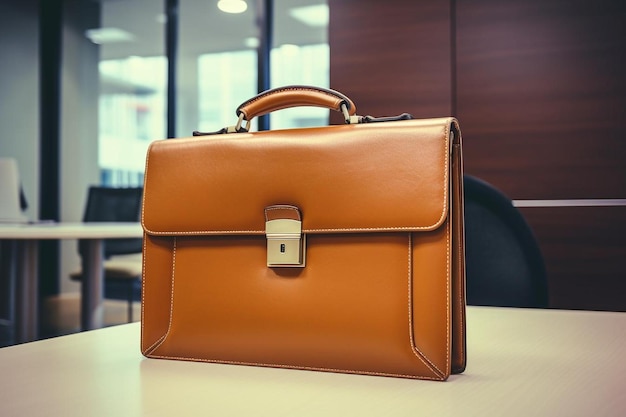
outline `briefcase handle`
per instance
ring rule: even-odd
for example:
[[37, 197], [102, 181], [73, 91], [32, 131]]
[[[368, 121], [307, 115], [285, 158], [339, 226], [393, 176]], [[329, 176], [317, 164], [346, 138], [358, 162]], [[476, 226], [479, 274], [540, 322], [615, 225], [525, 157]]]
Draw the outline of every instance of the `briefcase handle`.
[[311, 106], [327, 108], [340, 112], [344, 115], [346, 123], [352, 124], [397, 121], [414, 119], [409, 113], [403, 113], [396, 116], [384, 117], [360, 116], [356, 115], [356, 107], [353, 101], [343, 94], [337, 91], [320, 87], [299, 85], [291, 85], [265, 91], [237, 106], [236, 113], [239, 119], [235, 126], [229, 126], [213, 132], [206, 132], [194, 131], [192, 136], [199, 136], [248, 132], [250, 127], [250, 123], [254, 117], [261, 116], [277, 110], [301, 106]]
[[248, 122], [245, 130], [248, 130], [251, 120], [255, 117], [264, 115], [274, 111], [293, 107], [304, 106], [308, 106], [323, 107], [343, 113], [346, 123], [350, 123], [350, 118], [356, 114], [356, 107], [353, 101], [343, 94], [334, 90], [311, 86], [292, 85], [268, 90], [246, 101], [239, 106], [236, 111], [239, 120], [236, 126], [236, 131], [240, 131], [244, 121]]

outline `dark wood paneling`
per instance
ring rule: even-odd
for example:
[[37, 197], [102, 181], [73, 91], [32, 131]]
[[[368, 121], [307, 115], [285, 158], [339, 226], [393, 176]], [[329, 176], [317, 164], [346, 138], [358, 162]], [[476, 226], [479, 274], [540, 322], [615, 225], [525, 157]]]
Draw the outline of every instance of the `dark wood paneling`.
[[[622, 0], [480, 0], [424, 1], [330, 0], [330, 87], [344, 92], [355, 100], [360, 114], [387, 115], [408, 111], [421, 118], [454, 115], [459, 118], [463, 133], [466, 172], [487, 180], [515, 199], [626, 198], [626, 141], [622, 138], [626, 119], [626, 2]], [[556, 308], [626, 310], [625, 294], [626, 270], [621, 258], [625, 255], [626, 207], [538, 208], [522, 209], [539, 239], [547, 262], [552, 306]]]
[[545, 258], [549, 282], [550, 306], [554, 308], [626, 311], [626, 207], [560, 207], [556, 208], [524, 208], [520, 209], [535, 232]]
[[[452, 99], [450, 29], [450, 3], [438, 0], [383, 2], [376, 0], [329, 0], [330, 12], [329, 34], [330, 52], [330, 87], [348, 94], [355, 102], [360, 114], [378, 116], [393, 115], [408, 111], [418, 117], [438, 117], [450, 115]], [[331, 119], [335, 122], [342, 120], [336, 116]]]
[[486, 179], [502, 189], [513, 198], [549, 199], [566, 198], [613, 198], [626, 196], [626, 170], [622, 167], [626, 154], [626, 141], [622, 139], [626, 118], [626, 2], [619, 0], [582, 1], [554, 0], [503, 1], [499, 0], [456, 0], [457, 64], [457, 115], [460, 120], [465, 140], [465, 159], [467, 172]]

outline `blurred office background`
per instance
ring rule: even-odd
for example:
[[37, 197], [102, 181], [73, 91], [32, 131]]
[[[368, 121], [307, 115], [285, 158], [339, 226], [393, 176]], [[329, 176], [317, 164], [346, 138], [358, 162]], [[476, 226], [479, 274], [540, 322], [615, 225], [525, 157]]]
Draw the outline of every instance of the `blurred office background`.
[[[193, 130], [212, 131], [234, 123], [236, 106], [263, 88], [292, 84], [311, 84], [340, 90], [356, 101], [359, 113], [381, 116], [409, 112], [418, 118], [456, 115], [463, 130], [466, 172], [492, 183], [516, 202], [533, 228], [545, 257], [549, 283], [550, 308], [626, 311], [626, 268], [623, 258], [626, 253], [626, 142], [622, 136], [626, 120], [626, 2], [619, 0], [419, 0], [247, 0], [247, 9], [241, 13], [223, 13], [214, 0], [0, 0], [0, 156], [17, 158], [30, 217], [80, 222], [89, 185], [141, 186], [146, 148], [152, 140], [190, 135]], [[79, 262], [75, 242], [52, 242], [41, 251], [41, 290], [44, 295], [78, 292], [77, 284], [66, 278]], [[269, 121], [272, 128], [324, 125], [329, 121], [328, 111], [308, 108], [275, 113]], [[333, 124], [341, 121], [331, 114]]]
[[[114, 187], [142, 186], [146, 150], [151, 141], [168, 137], [190, 136], [194, 130], [213, 131], [236, 123], [235, 109], [241, 102], [257, 94], [261, 75], [267, 87], [289, 84], [329, 85], [328, 6], [324, 0], [286, 0], [276, 3], [255, 1], [241, 2], [209, 0], [30, 0], [19, 2], [1, 0], [0, 5], [0, 84], [3, 88], [0, 116], [0, 155], [17, 158], [26, 196], [29, 202], [28, 217], [66, 221], [81, 221], [89, 186], [95, 184]], [[75, 241], [42, 242], [40, 270], [42, 295], [79, 292], [79, 283], [67, 279], [79, 264]], [[272, 115], [272, 128], [299, 127], [328, 124], [328, 110], [299, 108]], [[219, 8], [238, 4], [247, 6], [241, 13], [228, 13]], [[261, 47], [269, 55], [259, 58]]]

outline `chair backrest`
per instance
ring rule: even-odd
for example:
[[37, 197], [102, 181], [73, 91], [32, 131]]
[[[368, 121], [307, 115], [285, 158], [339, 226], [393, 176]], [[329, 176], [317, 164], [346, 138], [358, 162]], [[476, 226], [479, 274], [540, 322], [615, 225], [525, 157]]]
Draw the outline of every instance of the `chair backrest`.
[[[88, 222], [138, 222], [140, 217], [142, 194], [143, 189], [140, 187], [128, 188], [116, 188], [92, 186], [88, 191], [88, 195], [86, 207], [84, 212], [83, 221]], [[107, 239], [104, 243], [104, 252], [105, 258], [115, 255], [137, 253], [142, 251], [142, 238], [121, 238], [119, 239]], [[79, 253], [83, 253], [83, 242], [79, 242]]]
[[23, 200], [23, 196], [21, 192], [17, 161], [12, 158], [0, 158], [0, 222], [24, 222], [28, 219], [22, 214]]
[[514, 207], [511, 200], [493, 186], [479, 179], [466, 175], [464, 178], [467, 299], [469, 305], [480, 305], [514, 307], [548, 307], [548, 288], [544, 260], [534, 235], [528, 224], [518, 209]]

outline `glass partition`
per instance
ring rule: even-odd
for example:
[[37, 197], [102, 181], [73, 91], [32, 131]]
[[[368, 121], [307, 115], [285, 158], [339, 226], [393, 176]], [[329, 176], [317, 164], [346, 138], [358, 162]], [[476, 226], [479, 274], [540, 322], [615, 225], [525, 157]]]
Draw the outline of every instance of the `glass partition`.
[[257, 51], [258, 39], [256, 23], [256, 1], [224, 0], [218, 1], [180, 0], [179, 19], [179, 37], [177, 93], [177, 136], [190, 136], [194, 130], [210, 132], [235, 124], [237, 120], [235, 110], [239, 104], [257, 93]]
[[[167, 137], [167, 60], [165, 52], [165, 2], [150, 0], [101, 2], [101, 27], [86, 34], [92, 41], [100, 45], [100, 84], [98, 150], [102, 184], [112, 186], [134, 186], [142, 184], [146, 149], [150, 142]], [[257, 93], [257, 48], [259, 44], [259, 29], [256, 23], [256, 8], [259, 2], [249, 0], [234, 13], [219, 9], [232, 1], [179, 0], [178, 15], [178, 52], [176, 56], [176, 137], [190, 136], [194, 130], [214, 131], [236, 123], [235, 109], [240, 104]], [[275, 0], [270, 73], [272, 87], [294, 84], [306, 84], [329, 87], [328, 7], [326, 0]], [[271, 114], [271, 129], [324, 125], [328, 123], [328, 110], [308, 107], [285, 110]], [[252, 122], [251, 130], [256, 130], [256, 122]]]
[[[274, 32], [271, 54], [270, 76], [272, 88], [288, 85], [311, 85], [329, 88], [329, 67], [330, 55], [328, 41], [328, 26], [329, 12], [327, 0], [275, 0], [274, 5]], [[272, 129], [278, 129], [328, 125], [329, 111], [321, 108], [309, 107], [301, 107], [273, 113], [270, 117], [270, 125]]]
[[101, 2], [101, 27], [87, 32], [87, 36], [95, 43], [100, 44], [100, 61], [99, 65], [100, 79], [98, 152], [98, 163], [101, 174], [101, 184], [109, 186], [142, 186], [146, 152], [150, 141], [166, 138], [166, 101], [167, 65], [164, 47], [164, 25], [163, 2], [150, 0], [134, 0], [127, 2]]

